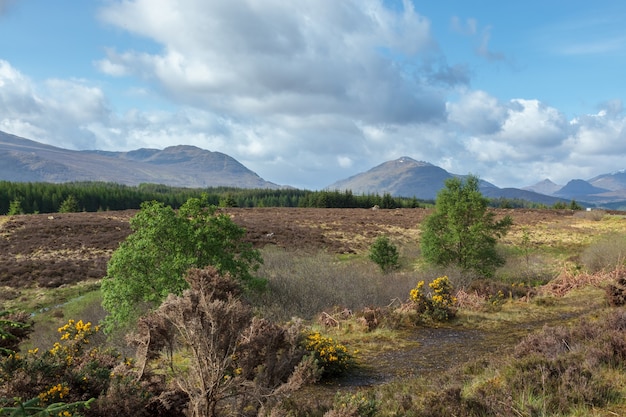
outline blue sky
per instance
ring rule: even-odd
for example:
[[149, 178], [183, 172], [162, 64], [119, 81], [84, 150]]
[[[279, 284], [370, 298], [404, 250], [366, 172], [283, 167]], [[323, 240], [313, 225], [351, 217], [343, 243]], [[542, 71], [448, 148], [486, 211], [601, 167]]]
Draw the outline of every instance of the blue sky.
[[402, 155], [426, 161], [458, 174], [472, 173], [501, 187], [530, 185], [547, 177], [560, 184], [626, 168], [626, 115], [622, 106], [626, 93], [623, 73], [626, 62], [626, 1], [504, 1], [301, 0], [289, 3], [283, 0], [103, 0], [99, 1], [0, 0], [0, 127], [2, 131], [70, 149], [98, 149], [119, 151], [186, 144], [229, 154], [268, 181], [316, 190]]

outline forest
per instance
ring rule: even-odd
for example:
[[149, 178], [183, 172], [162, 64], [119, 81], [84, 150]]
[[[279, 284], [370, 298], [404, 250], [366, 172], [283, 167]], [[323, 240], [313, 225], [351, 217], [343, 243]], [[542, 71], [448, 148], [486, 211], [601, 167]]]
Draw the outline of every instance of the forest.
[[[419, 200], [414, 197], [402, 197], [392, 196], [388, 193], [355, 195], [351, 191], [327, 190], [312, 191], [289, 188], [281, 189], [247, 189], [224, 187], [219, 187], [200, 189], [172, 187], [158, 184], [141, 184], [137, 186], [128, 186], [114, 183], [96, 182], [50, 183], [29, 183], [0, 181], [0, 214], [56, 213], [62, 210], [63, 203], [70, 199], [73, 203], [68, 211], [83, 211], [90, 212], [116, 210], [138, 209], [143, 201], [158, 201], [175, 208], [179, 207], [190, 198], [206, 195], [210, 203], [217, 206], [246, 208], [261, 207], [345, 208], [370, 208], [377, 206], [384, 209], [399, 208], [412, 208], [432, 206], [434, 201]], [[548, 208], [544, 205], [525, 200], [498, 198], [490, 200], [490, 207], [509, 208]], [[573, 201], [568, 204], [558, 203], [551, 208], [560, 209], [582, 209], [580, 205]]]

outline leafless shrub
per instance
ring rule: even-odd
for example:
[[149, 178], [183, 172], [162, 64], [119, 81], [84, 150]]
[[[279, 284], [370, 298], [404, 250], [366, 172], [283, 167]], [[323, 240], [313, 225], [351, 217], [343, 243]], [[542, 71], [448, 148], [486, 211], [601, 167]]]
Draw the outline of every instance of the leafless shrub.
[[202, 270], [193, 270], [186, 276], [191, 288], [179, 296], [170, 295], [156, 311], [144, 317], [135, 339], [138, 343], [137, 361], [143, 367], [152, 358], [156, 357], [164, 350], [177, 351], [187, 359], [183, 366], [170, 361], [171, 372], [175, 384], [189, 399], [187, 406], [189, 416], [214, 416], [223, 413], [241, 414], [244, 408], [258, 409], [261, 405], [293, 390], [319, 376], [310, 360], [301, 363], [304, 353], [298, 342], [300, 333], [298, 328], [277, 326], [264, 319], [253, 318], [252, 308], [234, 295], [238, 290], [237, 284], [229, 277], [220, 276], [213, 267]]
[[611, 270], [623, 264], [626, 259], [626, 236], [618, 233], [612, 233], [592, 243], [585, 249], [581, 255], [581, 261], [588, 271], [592, 273], [598, 272], [604, 270]]

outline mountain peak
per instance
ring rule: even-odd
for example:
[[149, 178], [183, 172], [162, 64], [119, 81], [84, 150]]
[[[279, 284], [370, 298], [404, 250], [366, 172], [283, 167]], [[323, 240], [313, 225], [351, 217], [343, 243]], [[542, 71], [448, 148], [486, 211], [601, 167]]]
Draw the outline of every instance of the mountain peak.
[[394, 163], [403, 164], [411, 164], [417, 166], [435, 166], [425, 161], [418, 161], [410, 157], [404, 156], [390, 162]]

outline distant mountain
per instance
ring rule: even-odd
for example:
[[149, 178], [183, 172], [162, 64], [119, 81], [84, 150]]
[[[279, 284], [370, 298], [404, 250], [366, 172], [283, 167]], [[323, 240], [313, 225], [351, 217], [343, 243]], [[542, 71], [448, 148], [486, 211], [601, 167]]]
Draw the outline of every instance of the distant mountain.
[[556, 184], [549, 179], [545, 179], [531, 186], [523, 187], [522, 190], [526, 190], [546, 195], [552, 195], [564, 186]]
[[564, 198], [571, 199], [583, 199], [588, 196], [608, 192], [609, 190], [602, 188], [596, 187], [592, 185], [588, 182], [580, 179], [575, 179], [570, 181], [563, 187], [557, 191], [553, 193], [553, 195]]
[[[427, 162], [417, 161], [406, 156], [395, 160], [386, 162], [373, 168], [368, 171], [331, 184], [327, 188], [331, 190], [350, 190], [356, 194], [377, 194], [381, 195], [388, 193], [393, 196], [414, 197], [426, 200], [434, 200], [441, 189], [445, 187], [445, 182], [448, 178], [465, 176], [450, 173], [443, 169]], [[480, 180], [480, 191], [487, 197], [494, 198], [521, 199], [551, 205], [562, 199], [529, 191], [512, 188], [502, 189], [488, 182]]]
[[131, 185], [137, 185], [141, 183], [157, 183], [172, 186], [198, 188], [220, 186], [229, 186], [243, 188], [281, 188], [276, 184], [266, 181], [231, 157], [222, 153], [205, 150], [192, 146], [174, 146], [163, 149], [140, 149], [128, 152], [88, 151], [75, 151], [63, 149], [5, 133], [0, 131], [0, 180], [19, 182], [51, 182], [55, 183], [81, 181], [100, 181]]
[[616, 209], [622, 209], [626, 208], [626, 170], [622, 170], [613, 173], [600, 175], [586, 181], [579, 179], [569, 181], [564, 187], [558, 186], [547, 179], [529, 187], [524, 187], [525, 190], [530, 190], [544, 194], [562, 198], [568, 200], [575, 200], [591, 206], [602, 207]]
[[612, 191], [626, 190], [626, 170], [622, 170], [608, 174], [603, 174], [595, 177], [588, 180], [589, 183], [596, 187], [603, 188]]
[[368, 171], [334, 183], [326, 188], [333, 190], [350, 190], [356, 194], [383, 194], [388, 193], [394, 196], [415, 196], [422, 199], [434, 199], [438, 191], [443, 187], [445, 180], [453, 176], [445, 170], [427, 162], [417, 161], [408, 157], [402, 157], [395, 160], [386, 162], [373, 168]]

